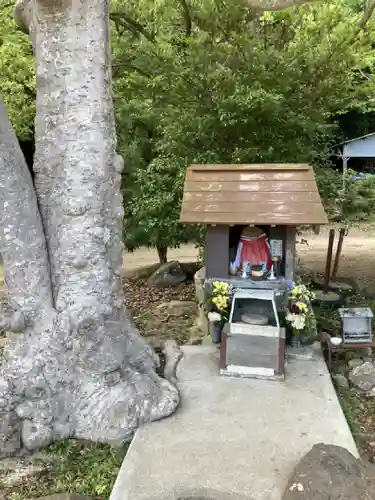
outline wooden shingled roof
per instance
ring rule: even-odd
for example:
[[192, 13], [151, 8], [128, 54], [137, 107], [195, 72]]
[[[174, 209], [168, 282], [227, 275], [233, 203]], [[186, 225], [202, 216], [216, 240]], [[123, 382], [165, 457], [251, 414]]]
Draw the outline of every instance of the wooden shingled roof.
[[313, 168], [306, 164], [235, 164], [233, 165], [192, 165], [187, 169], [180, 220], [185, 223], [220, 224], [303, 225], [314, 225], [327, 224], [328, 222], [317, 188]]

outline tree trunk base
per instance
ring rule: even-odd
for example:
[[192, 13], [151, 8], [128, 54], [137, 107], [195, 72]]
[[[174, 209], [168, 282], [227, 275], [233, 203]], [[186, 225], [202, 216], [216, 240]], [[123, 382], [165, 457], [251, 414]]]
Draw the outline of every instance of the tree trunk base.
[[[159, 377], [155, 371], [155, 352], [133, 333], [134, 348], [140, 353], [136, 364], [129, 353], [124, 354], [122, 364], [110, 371], [98, 368], [94, 371], [67, 340], [66, 332], [61, 329], [61, 318], [55, 318], [50, 324], [55, 328], [45, 327], [41, 333], [27, 332], [18, 334], [10, 333], [4, 351], [4, 361], [0, 373], [0, 457], [13, 454], [23, 447], [31, 451], [44, 447], [55, 441], [68, 438], [76, 438], [118, 445], [129, 440], [140, 425], [169, 416], [176, 408], [179, 402], [178, 390], [167, 380]], [[100, 358], [102, 344], [95, 345]]]

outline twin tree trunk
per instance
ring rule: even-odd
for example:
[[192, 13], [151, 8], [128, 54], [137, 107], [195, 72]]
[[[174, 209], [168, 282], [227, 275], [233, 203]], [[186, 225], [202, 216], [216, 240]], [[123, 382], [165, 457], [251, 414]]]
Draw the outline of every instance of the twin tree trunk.
[[140, 424], [170, 415], [177, 407], [179, 400], [177, 388], [155, 374], [156, 356], [134, 329], [125, 311], [121, 280], [123, 245], [121, 240], [123, 212], [120, 185], [122, 162], [115, 152], [116, 143], [111, 94], [108, 0], [20, 0], [16, 10], [16, 18], [30, 33], [36, 57], [37, 95], [35, 128], [36, 148], [34, 163], [35, 188], [3, 105], [0, 105], [0, 252], [4, 261], [6, 287], [9, 293], [9, 311], [1, 320], [8, 337], [0, 373], [0, 454], [12, 453], [22, 446], [32, 450], [63, 438], [74, 437], [102, 442], [117, 443], [127, 440]]

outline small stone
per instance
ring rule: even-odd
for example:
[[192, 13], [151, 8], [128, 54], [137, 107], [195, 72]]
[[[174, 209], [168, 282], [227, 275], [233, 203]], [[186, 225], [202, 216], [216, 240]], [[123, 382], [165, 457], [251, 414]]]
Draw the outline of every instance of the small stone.
[[366, 348], [365, 347], [366, 355], [366, 356], [371, 357], [372, 357], [372, 348], [370, 347]]
[[364, 364], [364, 361], [361, 359], [355, 358], [350, 360], [349, 359], [348, 364], [349, 368], [352, 369], [356, 368]]
[[358, 366], [351, 371], [348, 378], [353, 385], [361, 390], [366, 392], [370, 391], [375, 385], [375, 367], [373, 363], [366, 362]]
[[180, 264], [176, 261], [172, 261], [162, 265], [152, 274], [148, 280], [148, 286], [154, 286], [160, 288], [164, 288], [170, 286], [174, 286], [178, 285], [182, 283], [186, 280], [186, 275], [183, 270]]
[[337, 374], [332, 377], [337, 387], [343, 389], [348, 389], [349, 387], [349, 383], [347, 379], [344, 375], [340, 374]]
[[362, 358], [364, 363], [365, 362], [373, 363], [373, 358], [371, 357], [364, 357]]

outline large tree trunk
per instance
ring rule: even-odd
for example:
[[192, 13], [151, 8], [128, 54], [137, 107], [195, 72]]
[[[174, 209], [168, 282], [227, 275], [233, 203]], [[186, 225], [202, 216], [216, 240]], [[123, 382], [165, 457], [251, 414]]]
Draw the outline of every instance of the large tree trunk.
[[130, 322], [125, 309], [121, 283], [123, 245], [121, 240], [123, 212], [120, 191], [121, 159], [115, 154], [115, 134], [112, 108], [109, 48], [108, 0], [23, 0], [18, 4], [17, 19], [29, 29], [35, 50], [37, 71], [36, 149], [34, 162], [35, 189], [3, 106], [0, 110], [1, 157], [0, 168], [0, 199], [4, 208], [0, 221], [0, 251], [4, 259], [6, 284], [10, 295], [11, 311], [2, 324], [9, 332], [0, 378], [0, 450], [3, 454], [13, 452], [22, 444], [29, 449], [35, 449], [62, 438], [74, 437], [103, 442], [120, 442], [128, 439], [140, 424], [170, 415], [179, 402], [177, 389], [154, 372], [156, 355], [143, 341]]

